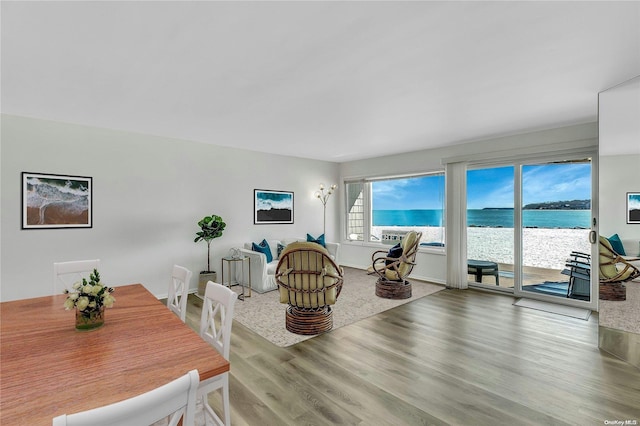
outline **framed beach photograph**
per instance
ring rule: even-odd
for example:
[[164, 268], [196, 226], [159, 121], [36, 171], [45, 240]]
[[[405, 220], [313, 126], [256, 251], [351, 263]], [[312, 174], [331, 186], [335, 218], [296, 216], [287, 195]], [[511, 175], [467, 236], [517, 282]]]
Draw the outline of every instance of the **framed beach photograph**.
[[287, 191], [281, 191], [254, 189], [254, 224], [294, 224], [294, 193]]
[[22, 203], [22, 229], [82, 228], [92, 228], [92, 178], [79, 176], [48, 174], [23, 172], [21, 185]]
[[627, 224], [640, 224], [640, 192], [628, 192], [627, 195]]

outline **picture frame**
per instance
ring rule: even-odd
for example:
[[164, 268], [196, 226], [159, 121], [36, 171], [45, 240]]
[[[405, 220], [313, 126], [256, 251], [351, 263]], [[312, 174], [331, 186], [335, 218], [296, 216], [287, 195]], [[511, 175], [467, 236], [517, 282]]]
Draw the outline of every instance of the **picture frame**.
[[628, 192], [627, 195], [626, 213], [627, 219], [627, 224], [640, 224], [640, 192]]
[[92, 178], [83, 176], [22, 172], [21, 187], [22, 229], [92, 228]]
[[290, 191], [269, 190], [259, 189], [254, 189], [254, 224], [294, 224], [294, 193]]

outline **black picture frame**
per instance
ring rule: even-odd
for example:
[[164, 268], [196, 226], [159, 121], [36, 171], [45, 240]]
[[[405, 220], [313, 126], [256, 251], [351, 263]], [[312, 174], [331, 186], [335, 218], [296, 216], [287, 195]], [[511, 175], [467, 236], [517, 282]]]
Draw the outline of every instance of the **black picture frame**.
[[254, 224], [294, 224], [294, 192], [289, 191], [254, 189]]
[[640, 192], [628, 192], [626, 199], [627, 199], [626, 208], [627, 224], [640, 224]]
[[92, 228], [93, 223], [92, 218], [93, 211], [92, 206], [92, 177], [42, 173], [22, 172], [21, 187], [21, 215], [22, 229]]

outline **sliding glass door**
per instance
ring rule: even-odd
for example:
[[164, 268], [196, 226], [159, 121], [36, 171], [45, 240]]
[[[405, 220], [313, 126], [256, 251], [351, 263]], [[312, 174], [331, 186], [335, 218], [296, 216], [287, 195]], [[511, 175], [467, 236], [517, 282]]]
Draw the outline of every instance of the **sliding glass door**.
[[592, 223], [593, 173], [591, 159], [580, 156], [576, 158], [517, 162], [507, 165], [484, 167], [470, 167], [467, 173], [467, 247], [468, 281], [473, 286], [512, 293], [517, 296], [534, 298], [572, 305], [580, 305], [586, 302], [593, 305], [593, 285], [590, 278], [590, 258], [593, 250], [588, 238]]
[[[590, 280], [584, 278], [589, 271], [586, 267], [590, 265], [591, 246], [589, 239], [591, 216], [592, 172], [590, 159], [573, 161], [547, 162], [521, 165], [522, 180], [521, 223], [522, 247], [522, 291], [558, 298], [591, 301]], [[585, 267], [581, 274], [571, 276], [567, 260], [582, 263]]]
[[513, 292], [514, 284], [514, 243], [515, 239], [514, 228], [514, 166], [504, 166], [474, 169], [467, 171], [467, 254], [469, 279], [474, 285], [487, 287], [496, 290]]

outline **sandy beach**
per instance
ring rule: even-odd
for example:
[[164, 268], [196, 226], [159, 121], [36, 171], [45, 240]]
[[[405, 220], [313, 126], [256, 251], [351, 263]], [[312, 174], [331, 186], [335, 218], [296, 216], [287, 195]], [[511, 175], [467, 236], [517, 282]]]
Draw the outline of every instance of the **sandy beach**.
[[67, 224], [88, 224], [88, 210], [80, 211], [80, 212], [75, 209], [71, 209], [67, 208], [63, 205], [52, 204], [47, 206], [42, 213], [42, 223], [41, 220], [41, 213], [39, 208], [27, 207], [27, 225], [44, 225]]
[[[590, 253], [591, 248], [588, 239], [589, 229], [570, 229], [526, 228], [523, 231], [523, 245], [524, 265], [528, 266], [560, 270], [564, 268], [565, 262], [571, 252], [576, 251]], [[513, 250], [514, 228], [469, 227], [467, 232], [468, 259], [486, 260], [506, 264], [513, 264]], [[440, 241], [444, 232], [442, 227], [395, 227], [385, 226], [372, 228], [374, 235], [381, 236], [384, 228], [399, 231], [417, 230], [423, 233], [422, 243]]]

